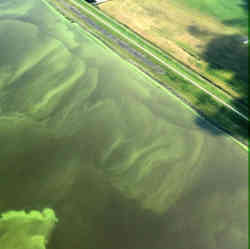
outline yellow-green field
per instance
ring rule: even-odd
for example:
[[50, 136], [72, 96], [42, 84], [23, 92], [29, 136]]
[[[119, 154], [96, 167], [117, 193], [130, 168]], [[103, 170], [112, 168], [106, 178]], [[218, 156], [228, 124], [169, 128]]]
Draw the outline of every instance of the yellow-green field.
[[172, 55], [176, 58], [215, 83], [235, 98], [239, 98], [246, 102], [247, 96], [248, 69], [247, 65], [248, 57], [247, 46], [244, 46], [241, 39], [247, 34], [247, 8], [245, 0], [239, 1], [234, 0], [226, 1], [215, 0], [213, 1], [203, 1], [191, 0], [187, 1], [177, 0], [155, 1], [147, 0], [112, 0], [100, 5], [100, 8], [106, 13], [112, 16], [158, 46]]

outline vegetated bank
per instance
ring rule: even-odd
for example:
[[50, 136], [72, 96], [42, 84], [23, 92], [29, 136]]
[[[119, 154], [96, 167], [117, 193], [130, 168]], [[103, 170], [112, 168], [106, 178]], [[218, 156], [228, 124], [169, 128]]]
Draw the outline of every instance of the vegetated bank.
[[[175, 74], [167, 68], [163, 67], [158, 61], [144, 53], [139, 49], [119, 35], [102, 23], [94, 18], [93, 16], [81, 10], [75, 5], [73, 1], [63, 0], [49, 0], [49, 2], [60, 8], [61, 12], [62, 12], [73, 20], [83, 25], [91, 32], [126, 59], [135, 64], [152, 77], [157, 80], [163, 85], [169, 88], [183, 100], [191, 106], [205, 118], [245, 144], [248, 142], [248, 122], [230, 110], [220, 103], [216, 102], [212, 97], [204, 93], [199, 89], [191, 84], [181, 77]], [[133, 51], [137, 51], [142, 53], [145, 59], [144, 61], [137, 53], [130, 52]], [[231, 104], [234, 106], [239, 106], [238, 102], [234, 100], [230, 100]], [[154, 63], [149, 67], [148, 59]], [[124, 44], [128, 44], [125, 49]], [[82, 3], [88, 6], [90, 4]], [[164, 68], [164, 73], [161, 69]], [[160, 67], [156, 67], [157, 64]], [[96, 8], [91, 6], [90, 6], [92, 8]]]

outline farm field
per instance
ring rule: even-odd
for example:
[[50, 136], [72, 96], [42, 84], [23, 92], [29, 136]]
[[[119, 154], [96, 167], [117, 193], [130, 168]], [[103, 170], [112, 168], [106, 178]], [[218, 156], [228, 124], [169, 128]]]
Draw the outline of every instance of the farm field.
[[175, 249], [189, 247], [193, 249], [212, 249], [247, 248], [247, 205], [248, 187], [247, 170], [248, 154], [233, 139], [201, 118], [168, 91], [133, 65], [124, 60], [99, 40], [78, 25], [67, 20], [43, 1], [33, 0], [1, 0], [0, 5], [0, 46], [1, 52], [0, 65], [0, 245], [5, 249], [32, 249], [36, 248], [59, 249], [75, 248], [80, 249], [116, 249], [124, 247], [128, 249]]
[[246, 0], [239, 0], [222, 1], [218, 0], [208, 1], [191, 0], [187, 1], [181, 0], [176, 1], [172, 0], [160, 1], [140, 0], [136, 1], [132, 0], [112, 0], [100, 5], [99, 8], [108, 14], [112, 16], [164, 50], [169, 53], [183, 63], [210, 80], [215, 84], [237, 99], [246, 103], [248, 99], [248, 46], [243, 44], [242, 39], [248, 35], [248, 9]]

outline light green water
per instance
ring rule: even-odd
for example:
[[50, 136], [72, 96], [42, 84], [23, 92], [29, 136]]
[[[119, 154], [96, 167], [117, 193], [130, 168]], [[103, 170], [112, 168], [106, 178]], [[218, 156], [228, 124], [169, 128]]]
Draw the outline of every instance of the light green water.
[[46, 247], [47, 241], [54, 226], [57, 221], [53, 210], [49, 209], [45, 209], [41, 212], [33, 210], [28, 213], [24, 211], [10, 211], [6, 213], [2, 214], [0, 221], [0, 230], [5, 232], [0, 238], [1, 249], [9, 249], [13, 248], [24, 249], [42, 249]]
[[76, 25], [68, 22], [41, 1], [35, 0], [14, 1], [0, 0], [0, 195], [0, 213], [12, 210], [42, 210], [46, 208], [52, 208], [59, 220], [50, 238], [47, 248], [60, 249], [177, 249], [181, 248], [204, 249], [247, 249], [247, 153], [228, 137], [197, 117], [172, 95], [158, 87], [156, 83], [108, 49], [99, 41]]

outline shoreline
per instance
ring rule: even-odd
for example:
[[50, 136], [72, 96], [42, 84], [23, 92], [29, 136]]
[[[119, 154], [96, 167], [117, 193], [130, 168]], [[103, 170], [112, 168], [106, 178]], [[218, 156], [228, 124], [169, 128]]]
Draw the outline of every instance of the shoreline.
[[[197, 116], [202, 118], [211, 125], [218, 130], [231, 138], [243, 148], [243, 149], [248, 151], [248, 144], [244, 142], [239, 138], [232, 135], [229, 131], [225, 129], [219, 124], [215, 121], [209, 118], [200, 110], [174, 90], [172, 87], [168, 86], [158, 79], [148, 71], [154, 71], [155, 67], [148, 69], [139, 62], [135, 60], [130, 59], [127, 55], [124, 54], [124, 49], [131, 56], [136, 57], [136, 59], [140, 61], [143, 55], [139, 53], [133, 53], [136, 49], [129, 49], [129, 44], [124, 41], [113, 35], [108, 31], [101, 27], [92, 20], [86, 15], [79, 11], [74, 7], [70, 6], [68, 3], [63, 0], [42, 0], [46, 2], [59, 12], [59, 14], [71, 22], [77, 24], [82, 28], [86, 28], [85, 31], [89, 33], [103, 43], [110, 49], [127, 62], [133, 65], [138, 69], [144, 73], [159, 84], [158, 88], [159, 87], [168, 91], [186, 106], [191, 111]], [[72, 11], [84, 24], [77, 21], [76, 18], [68, 11]], [[119, 46], [122, 42], [122, 45], [127, 44], [124, 46], [120, 46], [120, 51], [116, 51], [119, 49], [114, 48], [114, 44], [112, 42]], [[58, 6], [55, 2], [62, 4], [66, 9]], [[92, 29], [96, 29], [95, 32], [88, 27], [88, 24]], [[100, 32], [104, 37], [96, 33]], [[146, 63], [147, 67], [150, 66]], [[150, 63], [152, 67], [153, 64]], [[157, 73], [162, 72], [158, 71]], [[135, 56], [139, 55], [139, 57]], [[114, 38], [115, 40], [111, 39]], [[128, 50], [125, 49], [128, 48]]]

